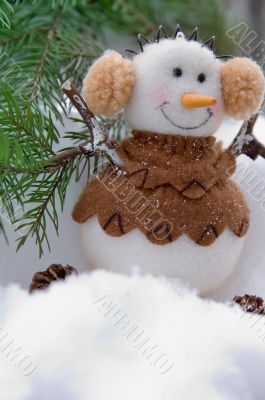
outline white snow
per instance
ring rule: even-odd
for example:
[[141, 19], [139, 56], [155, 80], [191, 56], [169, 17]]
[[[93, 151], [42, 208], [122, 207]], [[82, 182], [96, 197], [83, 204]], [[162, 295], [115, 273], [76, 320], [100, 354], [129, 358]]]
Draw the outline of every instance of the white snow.
[[7, 340], [0, 337], [0, 400], [89, 400], [104, 400], [108, 399], [125, 400], [173, 400], [177, 399], [198, 400], [263, 399], [265, 386], [263, 375], [265, 364], [265, 318], [244, 316], [239, 308], [200, 299], [197, 295], [177, 281], [170, 282], [159, 278], [134, 276], [128, 277], [100, 271], [72, 278], [64, 283], [55, 284], [47, 291], [30, 296], [24, 291], [15, 286], [0, 290], [0, 324], [32, 358], [38, 367], [27, 377], [19, 373], [2, 350]]
[[68, 91], [71, 90], [72, 85], [71, 87], [71, 82], [72, 81], [68, 80], [67, 81], [66, 80], [62, 86], [62, 88], [68, 90]]

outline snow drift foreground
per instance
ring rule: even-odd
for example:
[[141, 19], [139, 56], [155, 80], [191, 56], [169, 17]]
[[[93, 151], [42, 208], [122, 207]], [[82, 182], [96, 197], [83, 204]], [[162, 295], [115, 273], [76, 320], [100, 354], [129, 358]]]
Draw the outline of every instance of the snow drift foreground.
[[128, 277], [102, 271], [71, 278], [67, 281], [53, 285], [49, 290], [31, 295], [16, 286], [11, 286], [0, 291], [0, 400], [108, 400], [170, 400], [183, 399], [239, 400], [264, 399], [265, 383], [263, 377], [265, 366], [265, 318], [243, 313], [237, 306], [231, 306], [201, 299], [195, 293], [178, 282], [174, 282], [148, 276], [141, 277], [137, 276]]

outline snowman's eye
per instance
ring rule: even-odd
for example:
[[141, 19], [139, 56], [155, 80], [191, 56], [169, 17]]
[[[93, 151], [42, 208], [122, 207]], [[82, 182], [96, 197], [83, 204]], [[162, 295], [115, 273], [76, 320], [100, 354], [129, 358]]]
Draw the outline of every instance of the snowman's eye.
[[198, 80], [201, 84], [202, 83], [206, 80], [206, 77], [204, 73], [202, 73], [198, 75]]
[[180, 77], [182, 74], [182, 70], [179, 68], [174, 68], [173, 73], [174, 76], [176, 77]]

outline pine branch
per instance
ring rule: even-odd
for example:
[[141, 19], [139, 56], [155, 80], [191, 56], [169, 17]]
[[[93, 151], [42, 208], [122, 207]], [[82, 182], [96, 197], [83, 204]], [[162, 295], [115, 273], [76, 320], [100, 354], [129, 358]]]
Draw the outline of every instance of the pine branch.
[[[32, 138], [33, 140], [45, 150], [52, 154], [55, 154], [53, 150], [49, 144], [42, 141], [40, 137], [39, 137], [32, 131], [27, 128], [23, 121], [18, 122], [12, 117], [14, 116], [10, 116], [10, 120], [13, 124], [13, 126], [15, 129], [17, 133], [17, 135], [19, 135], [23, 132], [26, 133], [27, 136]], [[4, 115], [6, 112], [4, 109], [3, 111]], [[28, 107], [27, 105], [27, 110], [29, 111]]]
[[12, 156], [12, 152], [8, 149], [15, 143], [20, 148], [22, 143], [35, 145], [38, 155], [42, 149], [45, 156], [55, 154], [50, 144], [57, 140], [58, 136], [58, 132], [53, 124], [50, 116], [43, 116], [41, 110], [35, 105], [27, 104], [27, 114], [24, 113], [24, 106], [20, 102], [20, 100], [11, 95], [6, 85], [0, 85], [0, 90], [3, 100], [0, 104], [0, 141], [6, 140], [6, 146], [0, 147], [0, 160], [8, 154]]
[[[51, 173], [63, 167], [65, 163], [71, 159], [68, 153], [68, 157], [64, 157], [64, 159], [55, 166], [53, 167], [49, 167], [47, 161], [47, 167], [46, 164], [43, 168], [35, 169], [19, 167], [15, 167], [1, 163], [0, 164], [0, 171], [6, 171], [18, 174], [37, 175], [45, 173]], [[75, 158], [77, 155], [77, 149], [73, 149], [75, 150], [74, 154], [72, 158]], [[64, 153], [60, 153], [60, 155], [62, 154]], [[69, 153], [69, 151], [66, 152]]]
[[62, 15], [62, 11], [59, 7], [56, 12], [52, 26], [47, 33], [47, 36], [45, 44], [41, 55], [39, 64], [33, 84], [32, 90], [29, 97], [29, 103], [31, 103], [34, 99], [36, 97], [36, 93], [42, 76], [49, 48], [54, 37], [57, 29], [57, 25]]
[[0, 55], [2, 67], [0, 71], [0, 77], [9, 87], [11, 92], [15, 89], [25, 104], [25, 112], [29, 104], [39, 105], [40, 104], [62, 122], [62, 111], [66, 113], [66, 104], [61, 93], [57, 90], [59, 84], [65, 80], [65, 72], [69, 76], [77, 76], [76, 80], [81, 84], [81, 78], [85, 73], [90, 61], [101, 49], [96, 40], [89, 37], [85, 38], [84, 34], [88, 34], [84, 17], [78, 9], [72, 2], [56, 2], [52, 5], [44, 0], [32, 4], [16, 5], [13, 24], [19, 28], [14, 31], [7, 32], [0, 29], [0, 34], [4, 48]]
[[[19, 238], [18, 241], [17, 251], [24, 245], [29, 236], [35, 236], [36, 242], [39, 248], [39, 256], [41, 257], [43, 253], [43, 242], [45, 241], [50, 251], [50, 247], [49, 240], [46, 231], [46, 221], [48, 216], [52, 223], [58, 235], [58, 218], [55, 206], [55, 199], [56, 191], [59, 191], [59, 186], [62, 185], [63, 179], [67, 168], [65, 165], [60, 171], [56, 172], [55, 179], [51, 180], [48, 179], [44, 184], [44, 179], [41, 180], [42, 190], [40, 193], [34, 192], [29, 197], [25, 203], [25, 206], [32, 203], [37, 205], [34, 208], [27, 211], [19, 218], [15, 222], [17, 225], [16, 231], [26, 230], [26, 233]], [[47, 208], [51, 205], [51, 209]], [[44, 174], [43, 178], [45, 178]]]
[[[120, 161], [115, 149], [101, 128], [92, 112], [89, 109], [83, 98], [72, 83], [68, 80], [62, 87], [63, 92], [67, 95], [79, 112], [83, 119], [90, 133], [90, 139], [83, 144], [58, 153], [52, 157], [43, 162], [43, 166], [36, 169], [30, 169], [26, 168], [0, 164], [0, 169], [7, 170], [15, 174], [25, 174], [24, 180], [26, 192], [20, 187], [24, 195], [24, 200], [23, 205], [26, 209], [22, 216], [16, 219], [17, 231], [25, 230], [26, 231], [18, 240], [18, 250], [24, 245], [28, 237], [34, 236], [39, 248], [39, 255], [43, 255], [43, 241], [50, 248], [49, 242], [46, 231], [46, 224], [47, 218], [51, 220], [57, 233], [58, 233], [58, 222], [56, 192], [59, 196], [62, 209], [63, 207], [66, 189], [71, 178], [74, 172], [78, 171], [82, 156], [86, 158], [98, 155], [105, 157], [114, 165], [119, 168], [117, 161]], [[31, 188], [28, 193], [27, 188]], [[35, 205], [31, 209], [31, 204]], [[12, 205], [12, 196], [10, 199]]]
[[116, 4], [117, 4], [126, 10], [128, 14], [131, 14], [135, 16], [144, 27], [144, 29], [149, 30], [147, 31], [153, 32], [157, 27], [155, 23], [146, 15], [141, 12], [141, 10], [139, 10], [136, 5], [131, 3], [131, 5], [128, 1], [120, 0], [116, 0]]
[[1, 217], [0, 218], [0, 234], [2, 234], [6, 243], [8, 244], [8, 240], [5, 229], [4, 224]]
[[11, 29], [11, 25], [10, 20], [11, 15], [14, 11], [13, 7], [11, 5], [8, 0], [2, 0], [2, 2], [0, 10], [0, 23], [5, 27], [8, 29]]
[[34, 34], [44, 32], [49, 32], [50, 28], [48, 27], [37, 27], [37, 28], [18, 34], [11, 34], [11, 36], [6, 39], [2, 40], [0, 40], [0, 45], [3, 46], [15, 41], [19, 41], [31, 36]]

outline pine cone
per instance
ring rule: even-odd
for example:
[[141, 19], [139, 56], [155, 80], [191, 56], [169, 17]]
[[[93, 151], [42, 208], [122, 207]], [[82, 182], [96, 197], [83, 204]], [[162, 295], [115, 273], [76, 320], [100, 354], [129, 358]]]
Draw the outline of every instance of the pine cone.
[[235, 296], [233, 300], [234, 301], [239, 304], [242, 309], [246, 312], [248, 312], [258, 314], [265, 314], [265, 306], [264, 301], [261, 297], [253, 296], [245, 294], [244, 296]]
[[29, 292], [31, 293], [35, 290], [44, 289], [50, 285], [53, 281], [63, 280], [68, 276], [72, 274], [78, 275], [78, 274], [77, 270], [73, 267], [68, 265], [64, 266], [60, 264], [53, 264], [48, 267], [46, 271], [39, 272], [35, 273], [32, 279], [32, 281], [29, 287]]

